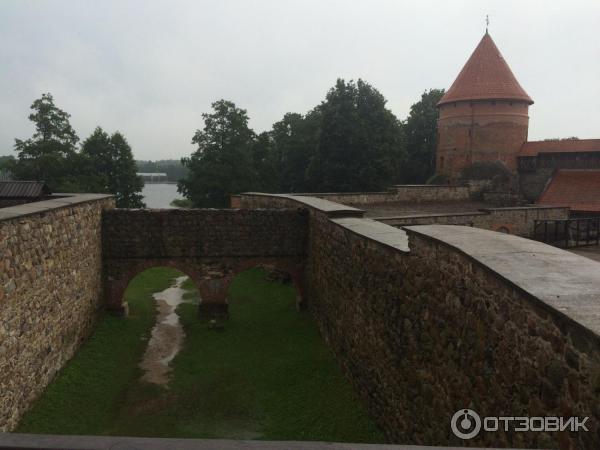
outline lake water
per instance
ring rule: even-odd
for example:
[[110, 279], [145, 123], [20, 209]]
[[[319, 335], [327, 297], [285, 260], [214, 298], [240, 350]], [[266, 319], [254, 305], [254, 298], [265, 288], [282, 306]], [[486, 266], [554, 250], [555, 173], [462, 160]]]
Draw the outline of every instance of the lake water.
[[144, 197], [143, 200], [146, 204], [147, 208], [174, 208], [169, 204], [175, 199], [181, 199], [184, 197], [177, 192], [177, 184], [147, 183], [146, 183], [142, 191]]

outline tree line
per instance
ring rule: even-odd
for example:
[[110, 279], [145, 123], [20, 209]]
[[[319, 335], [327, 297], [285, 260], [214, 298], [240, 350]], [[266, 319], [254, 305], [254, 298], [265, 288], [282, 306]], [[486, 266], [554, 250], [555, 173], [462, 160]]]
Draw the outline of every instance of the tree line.
[[136, 168], [131, 148], [124, 136], [118, 131], [110, 135], [99, 126], [78, 148], [79, 139], [69, 120], [71, 116], [56, 106], [53, 97], [50, 93], [45, 93], [31, 105], [32, 113], [28, 116], [35, 126], [35, 131], [32, 137], [25, 140], [15, 139], [15, 148], [18, 158], [8, 158], [3, 163], [3, 168], [11, 173], [12, 177], [18, 180], [43, 180], [53, 192], [82, 192], [109, 193], [114, 195], [117, 207], [134, 208], [144, 207], [141, 192], [143, 185], [142, 179], [136, 175]]
[[426, 91], [412, 107], [406, 121], [400, 121], [386, 106], [386, 101], [382, 94], [363, 80], [347, 81], [339, 78], [321, 103], [303, 115], [298, 113], [288, 113], [267, 132], [257, 133], [250, 128], [247, 111], [226, 100], [220, 100], [212, 104], [213, 112], [203, 114], [204, 127], [195, 132], [192, 141], [198, 149], [182, 161], [189, 173], [177, 183], [179, 191], [197, 207], [222, 207], [228, 204], [230, 194], [246, 191], [279, 192], [327, 192], [380, 191], [399, 183], [425, 183], [434, 173], [435, 161], [437, 110], [435, 106], [445, 91], [436, 89]]
[[247, 111], [224, 99], [212, 103], [212, 112], [203, 114], [204, 126], [193, 134], [192, 143], [198, 147], [189, 157], [181, 158], [181, 164], [168, 162], [134, 161], [131, 148], [123, 135], [119, 131], [109, 134], [99, 127], [79, 145], [79, 138], [69, 122], [70, 115], [56, 106], [51, 94], [44, 94], [32, 104], [29, 118], [35, 125], [34, 136], [25, 140], [15, 139], [16, 158], [4, 158], [0, 163], [0, 172], [8, 170], [16, 180], [44, 180], [53, 192], [94, 192], [115, 194], [118, 207], [144, 207], [141, 193], [143, 182], [136, 172], [165, 172], [178, 181], [178, 189], [194, 207], [224, 207], [229, 204], [229, 195], [246, 191], [279, 192], [327, 192], [380, 191], [399, 183], [424, 183], [434, 174], [435, 166], [437, 103], [445, 91], [432, 89], [423, 93], [420, 100], [413, 105], [407, 118], [402, 122], [387, 108], [384, 96], [367, 82], [338, 79], [321, 103], [304, 114], [289, 112], [268, 131], [257, 133], [250, 128]]
[[158, 160], [154, 161], [150, 160], [135, 160], [138, 173], [165, 173], [167, 177], [167, 181], [175, 182], [187, 175], [187, 169], [182, 164], [180, 159], [169, 159], [165, 160]]

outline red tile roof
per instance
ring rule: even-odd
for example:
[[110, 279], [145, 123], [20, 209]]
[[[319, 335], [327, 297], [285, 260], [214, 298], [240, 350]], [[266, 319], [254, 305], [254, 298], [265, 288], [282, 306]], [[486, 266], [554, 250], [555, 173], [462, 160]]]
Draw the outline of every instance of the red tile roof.
[[539, 204], [557, 206], [569, 206], [573, 211], [592, 212], [600, 212], [600, 170], [558, 170], [555, 174], [537, 202]]
[[533, 141], [524, 143], [518, 155], [519, 156], [535, 156], [541, 153], [566, 153], [589, 152], [600, 152], [600, 139], [584, 139], [576, 140], [567, 139], [563, 140], [539, 141]]
[[502, 99], [511, 100], [522, 100], [532, 105], [533, 101], [519, 84], [508, 65], [487, 31], [452, 85], [439, 102], [438, 106], [455, 101], [476, 100], [498, 100]]

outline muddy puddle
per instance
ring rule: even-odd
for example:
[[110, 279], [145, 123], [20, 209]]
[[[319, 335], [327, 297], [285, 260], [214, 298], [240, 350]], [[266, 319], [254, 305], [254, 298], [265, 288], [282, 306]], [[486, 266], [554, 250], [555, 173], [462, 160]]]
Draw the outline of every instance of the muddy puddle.
[[156, 324], [153, 329], [143, 358], [139, 366], [146, 372], [141, 378], [142, 381], [163, 385], [168, 385], [169, 375], [172, 370], [170, 363], [180, 350], [185, 336], [183, 327], [176, 312], [177, 306], [186, 301], [182, 298], [186, 291], [180, 287], [189, 277], [183, 276], [175, 279], [174, 285], [163, 291], [153, 294], [158, 312]]

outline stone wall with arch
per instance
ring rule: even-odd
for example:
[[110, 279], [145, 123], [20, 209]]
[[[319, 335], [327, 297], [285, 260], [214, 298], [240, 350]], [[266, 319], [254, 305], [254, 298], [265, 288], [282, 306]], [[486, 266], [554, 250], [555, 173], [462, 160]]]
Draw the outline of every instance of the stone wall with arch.
[[247, 269], [261, 265], [273, 266], [290, 274], [299, 295], [298, 307], [302, 307], [302, 294], [304, 290], [304, 265], [308, 227], [306, 211], [301, 209], [281, 210], [218, 210], [212, 209], [136, 210], [114, 209], [103, 214], [103, 251], [105, 296], [107, 308], [119, 313], [125, 313], [127, 308], [123, 301], [123, 294], [130, 280], [140, 272], [150, 267], [161, 266], [173, 267], [188, 275], [198, 287], [201, 299], [200, 315], [207, 318], [227, 316], [227, 293], [230, 283], [237, 274]]

